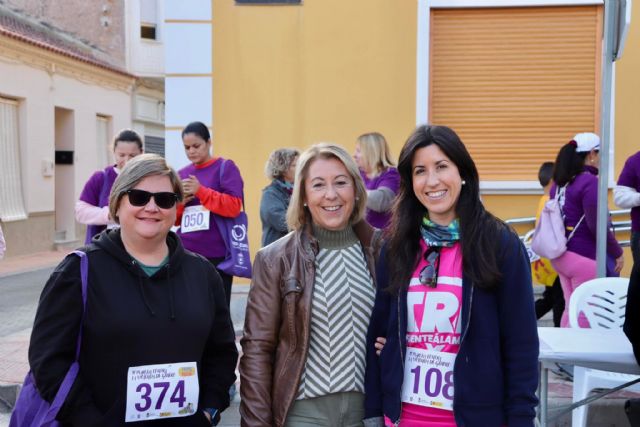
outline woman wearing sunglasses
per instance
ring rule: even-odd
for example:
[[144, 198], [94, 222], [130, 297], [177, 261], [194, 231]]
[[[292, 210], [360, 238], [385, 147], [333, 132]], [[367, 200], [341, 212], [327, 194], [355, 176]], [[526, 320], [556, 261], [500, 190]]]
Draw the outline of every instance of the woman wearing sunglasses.
[[[216, 267], [225, 259], [226, 246], [213, 218], [214, 214], [230, 218], [236, 218], [242, 210], [243, 182], [239, 170], [233, 161], [218, 157], [213, 157], [211, 153], [212, 144], [208, 128], [202, 122], [194, 122], [187, 125], [181, 132], [186, 155], [192, 163], [179, 171], [185, 193], [184, 205], [179, 206], [176, 225], [181, 225], [178, 234], [186, 248], [205, 257]], [[233, 276], [218, 270], [223, 282], [228, 307], [230, 303]]]
[[457, 425], [489, 427], [534, 426], [538, 374], [538, 342], [529, 263], [526, 252], [517, 235], [483, 207], [479, 195], [479, 179], [476, 167], [465, 147], [453, 130], [443, 126], [421, 126], [414, 131], [402, 149], [398, 168], [401, 178], [400, 190], [386, 244], [381, 253], [377, 270], [378, 290], [367, 337], [367, 363], [365, 397], [365, 426], [382, 426], [386, 425], [453, 427]]
[[147, 154], [137, 157], [126, 165], [114, 183], [109, 200], [109, 212], [121, 228], [103, 232], [82, 250], [88, 255], [88, 298], [84, 317], [81, 294], [80, 261], [76, 255], [67, 256], [51, 275], [42, 293], [34, 324], [29, 351], [29, 360], [39, 391], [44, 398], [51, 402], [74, 358], [77, 338], [83, 318], [78, 376], [57, 418], [64, 426], [112, 426], [134, 421], [141, 425], [176, 426], [208, 426], [229, 404], [228, 389], [235, 380], [237, 353], [234, 334], [220, 277], [208, 261], [183, 249], [179, 238], [169, 230], [176, 219], [176, 205], [184, 196], [179, 178], [160, 156]]

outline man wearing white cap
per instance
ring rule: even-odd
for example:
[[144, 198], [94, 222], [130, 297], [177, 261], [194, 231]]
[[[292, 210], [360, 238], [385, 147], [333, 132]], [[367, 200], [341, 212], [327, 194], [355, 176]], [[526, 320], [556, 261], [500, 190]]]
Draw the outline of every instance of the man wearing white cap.
[[[552, 260], [553, 267], [559, 273], [565, 301], [570, 301], [571, 295], [576, 288], [586, 281], [596, 277], [596, 237], [597, 231], [598, 177], [600, 137], [593, 133], [579, 133], [568, 143], [561, 148], [556, 159], [553, 179], [555, 183], [550, 192], [550, 197], [554, 198], [559, 188], [565, 193], [560, 198], [567, 236], [572, 235], [567, 244], [567, 251], [559, 257]], [[622, 249], [609, 228], [607, 235], [607, 256], [610, 261], [607, 266], [607, 275], [617, 275], [623, 267], [624, 260]], [[561, 326], [568, 326], [568, 303], [561, 321]], [[585, 317], [581, 316], [578, 324], [583, 327], [589, 326]]]

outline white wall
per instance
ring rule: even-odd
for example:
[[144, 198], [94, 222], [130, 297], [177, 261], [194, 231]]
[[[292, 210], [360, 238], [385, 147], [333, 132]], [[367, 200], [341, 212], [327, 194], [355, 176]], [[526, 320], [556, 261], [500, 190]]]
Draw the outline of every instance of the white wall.
[[96, 141], [96, 115], [100, 114], [112, 117], [112, 130], [131, 126], [131, 95], [127, 92], [100, 85], [87, 83], [58, 74], [50, 74], [37, 68], [13, 61], [1, 60], [0, 65], [0, 94], [20, 100], [19, 117], [21, 165], [26, 208], [28, 213], [53, 211], [55, 206], [55, 177], [44, 177], [41, 171], [43, 159], [53, 160], [55, 148], [55, 107], [60, 107], [74, 111], [74, 132], [75, 148], [74, 171], [75, 177], [74, 188], [67, 189], [77, 198], [90, 174], [98, 168], [98, 159]]
[[201, 121], [211, 128], [213, 119], [212, 102], [213, 81], [212, 74], [212, 16], [211, 1], [201, 0], [165, 0], [164, 10], [166, 22], [164, 27], [166, 36], [165, 51], [165, 68], [166, 72], [165, 85], [166, 112], [165, 121], [165, 155], [171, 165], [178, 169], [190, 163], [185, 155], [179, 130], [192, 121]]
[[[150, 77], [163, 77], [165, 64], [164, 53], [164, 40], [166, 39], [164, 25], [164, 0], [156, 0], [157, 19], [156, 24], [156, 34], [157, 40], [149, 40], [140, 38], [140, 0], [126, 0], [125, 7], [126, 31], [127, 68], [130, 73], [141, 76]], [[177, 4], [181, 4], [181, 1], [171, 0]]]

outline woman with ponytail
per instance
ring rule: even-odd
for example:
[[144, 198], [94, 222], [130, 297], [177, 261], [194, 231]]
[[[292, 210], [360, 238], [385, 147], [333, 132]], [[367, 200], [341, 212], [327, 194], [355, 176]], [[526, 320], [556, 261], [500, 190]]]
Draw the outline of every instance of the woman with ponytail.
[[[567, 252], [552, 261], [552, 265], [559, 275], [566, 305], [561, 322], [562, 327], [569, 327], [568, 315], [569, 303], [572, 294], [581, 284], [596, 277], [596, 254], [598, 175], [600, 139], [595, 133], [579, 133], [568, 143], [561, 148], [556, 159], [553, 179], [555, 184], [551, 188], [550, 197], [555, 198], [558, 191], [567, 235], [573, 234], [567, 244]], [[623, 252], [610, 229], [607, 235], [608, 276], [618, 275], [624, 264]], [[578, 322], [581, 327], [588, 327], [588, 320], [581, 314]]]
[[470, 427], [533, 426], [537, 401], [535, 394], [538, 382], [538, 342], [529, 261], [525, 250], [518, 237], [509, 227], [486, 210], [480, 200], [478, 171], [465, 146], [454, 131], [444, 126], [419, 126], [402, 148], [398, 165], [401, 181], [387, 242], [382, 251], [376, 272], [378, 290], [367, 337], [367, 366], [365, 382], [365, 426], [424, 426], [451, 427], [462, 425]]

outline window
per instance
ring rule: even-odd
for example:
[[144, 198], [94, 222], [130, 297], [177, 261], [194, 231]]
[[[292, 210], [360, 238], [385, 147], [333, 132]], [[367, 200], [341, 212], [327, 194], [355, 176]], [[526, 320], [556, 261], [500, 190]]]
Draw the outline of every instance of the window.
[[0, 97], [0, 130], [0, 165], [0, 208], [0, 219], [4, 222], [27, 219], [22, 189], [20, 159], [20, 152], [18, 128], [18, 101]]
[[109, 117], [98, 115], [96, 117], [96, 138], [97, 160], [98, 167], [101, 168], [106, 167], [111, 161], [111, 148], [109, 138]]
[[163, 138], [153, 136], [145, 135], [144, 139], [145, 143], [144, 147], [145, 149], [145, 153], [157, 154], [163, 157], [165, 156], [165, 139]]
[[301, 0], [236, 0], [237, 5], [238, 4], [301, 4]]
[[156, 40], [156, 26], [154, 25], [145, 24], [141, 24], [141, 38], [146, 39], [152, 40]]
[[599, 120], [600, 55], [602, 6], [432, 9], [430, 95], [429, 122], [450, 126], [459, 134], [476, 162], [483, 181], [533, 181], [541, 162], [554, 160], [559, 148], [578, 132], [597, 131]]
[[157, 40], [157, 7], [156, 0], [141, 0], [140, 5], [141, 9], [140, 10], [141, 32], [140, 34], [142, 39], [153, 40]]

